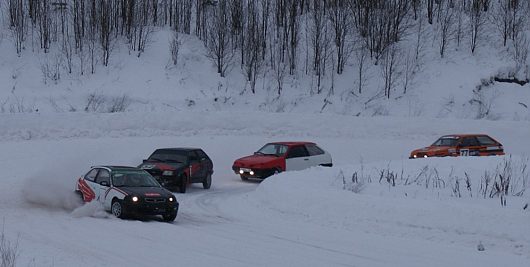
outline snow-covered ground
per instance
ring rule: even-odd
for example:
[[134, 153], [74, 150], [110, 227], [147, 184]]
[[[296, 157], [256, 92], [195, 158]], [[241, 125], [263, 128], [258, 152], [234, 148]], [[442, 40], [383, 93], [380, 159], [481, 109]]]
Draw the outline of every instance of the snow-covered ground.
[[[520, 122], [406, 118], [388, 117], [368, 118], [320, 114], [302, 116], [298, 114], [241, 113], [150, 112], [114, 114], [87, 114], [81, 113], [4, 115], [0, 117], [0, 160], [2, 168], [0, 194], [0, 213], [4, 221], [4, 230], [9, 240], [19, 240], [19, 266], [171, 266], [178, 265], [201, 266], [486, 266], [529, 266], [530, 260], [530, 213], [522, 209], [527, 197], [508, 196], [507, 206], [501, 207], [499, 198], [479, 197], [481, 177], [486, 169], [492, 173], [510, 157], [425, 159], [409, 160], [407, 155], [412, 149], [430, 144], [438, 135], [456, 132], [486, 132], [502, 142], [510, 154], [516, 180], [530, 150], [528, 139], [530, 125]], [[195, 184], [186, 194], [176, 194], [181, 206], [176, 222], [169, 224], [154, 219], [142, 221], [114, 219], [94, 205], [80, 206], [72, 192], [76, 178], [92, 165], [101, 164], [136, 165], [156, 147], [201, 146], [214, 159], [214, 185], [207, 191]], [[230, 170], [233, 160], [254, 151], [264, 143], [273, 140], [314, 140], [332, 154], [335, 166], [280, 174], [261, 182], [243, 182]], [[398, 174], [395, 187], [379, 179], [379, 170], [389, 170]], [[413, 183], [405, 182], [406, 177], [416, 177], [426, 165], [429, 169], [427, 175]], [[452, 196], [454, 181], [460, 178], [461, 198]], [[473, 198], [465, 187], [465, 172], [470, 176]], [[434, 186], [434, 168], [446, 185]], [[359, 184], [351, 183], [354, 172], [359, 174]], [[485, 247], [485, 251], [478, 251], [479, 243]]]

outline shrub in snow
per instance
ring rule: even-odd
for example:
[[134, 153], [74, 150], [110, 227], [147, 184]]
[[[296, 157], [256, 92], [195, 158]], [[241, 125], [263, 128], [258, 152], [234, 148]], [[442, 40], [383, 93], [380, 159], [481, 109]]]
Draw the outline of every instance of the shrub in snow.
[[9, 241], [5, 235], [4, 230], [2, 227], [2, 231], [0, 234], [0, 266], [5, 267], [12, 267], [16, 266], [16, 263], [19, 252], [18, 251], [18, 240], [15, 242]]
[[477, 245], [477, 250], [480, 251], [484, 251], [485, 249], [484, 244], [483, 246], [482, 242], [478, 242], [480, 243]]
[[[364, 165], [360, 169], [347, 170], [341, 169], [335, 180], [342, 181], [342, 189], [358, 193], [363, 192], [367, 186], [371, 186], [373, 180], [377, 179], [378, 183], [388, 186], [389, 190], [402, 191], [406, 196], [408, 191], [414, 191], [416, 195], [426, 190], [434, 192], [439, 196], [444, 195], [459, 198], [498, 198], [502, 206], [507, 206], [507, 197], [521, 197], [529, 186], [528, 159], [517, 159], [507, 156], [498, 161], [494, 159], [500, 158], [459, 158], [458, 161], [479, 160], [481, 165], [485, 163], [483, 172], [480, 167], [451, 162], [457, 166], [446, 166], [448, 159], [430, 159], [430, 162], [416, 170], [411, 170], [420, 160], [407, 161], [407, 165], [397, 169], [390, 163], [384, 167], [374, 166], [364, 175]], [[490, 160], [494, 160], [498, 163], [492, 169]]]

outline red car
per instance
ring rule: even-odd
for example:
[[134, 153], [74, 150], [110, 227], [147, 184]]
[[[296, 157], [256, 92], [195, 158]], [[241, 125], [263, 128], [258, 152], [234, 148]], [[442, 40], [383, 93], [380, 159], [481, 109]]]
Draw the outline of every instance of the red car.
[[416, 158], [441, 157], [450, 156], [481, 156], [504, 155], [503, 145], [489, 136], [484, 134], [457, 134], [455, 135], [448, 135], [440, 137], [439, 139], [430, 146], [412, 151], [409, 158], [413, 159]]
[[300, 170], [314, 166], [321, 166], [332, 167], [332, 159], [329, 153], [319, 147], [315, 143], [309, 142], [276, 142], [274, 143], [268, 143], [252, 155], [237, 159], [234, 163], [232, 168], [237, 175], [238, 173], [243, 181], [249, 178], [256, 178], [263, 179], [280, 172], [292, 170]]

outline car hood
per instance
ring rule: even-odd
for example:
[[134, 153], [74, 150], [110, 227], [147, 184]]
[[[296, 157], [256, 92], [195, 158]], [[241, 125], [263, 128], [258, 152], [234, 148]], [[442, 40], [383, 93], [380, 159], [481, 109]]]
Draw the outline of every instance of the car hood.
[[168, 197], [173, 196], [170, 192], [165, 189], [161, 187], [119, 187], [119, 189], [126, 192], [127, 194], [132, 195], [143, 197]]
[[255, 165], [263, 164], [267, 164], [275, 161], [279, 159], [280, 158], [276, 156], [264, 155], [250, 155], [252, 156], [247, 156], [239, 159], [235, 161], [234, 165], [240, 165], [243, 167], [251, 167]]
[[183, 163], [163, 162], [145, 162], [138, 166], [138, 167], [147, 171], [152, 170], [169, 171], [173, 171], [185, 167], [186, 165], [187, 164]]

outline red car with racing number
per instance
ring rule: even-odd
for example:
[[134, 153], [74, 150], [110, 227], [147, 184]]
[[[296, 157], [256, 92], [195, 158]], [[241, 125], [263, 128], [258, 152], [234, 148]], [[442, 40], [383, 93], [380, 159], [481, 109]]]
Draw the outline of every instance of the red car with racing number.
[[450, 156], [481, 156], [504, 155], [504, 149], [502, 144], [486, 134], [456, 134], [452, 135], [446, 135], [441, 137], [430, 146], [414, 150], [410, 154], [409, 158], [413, 159], [416, 158], [441, 157]]

